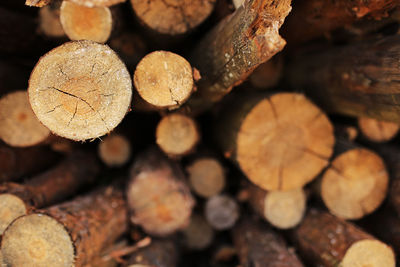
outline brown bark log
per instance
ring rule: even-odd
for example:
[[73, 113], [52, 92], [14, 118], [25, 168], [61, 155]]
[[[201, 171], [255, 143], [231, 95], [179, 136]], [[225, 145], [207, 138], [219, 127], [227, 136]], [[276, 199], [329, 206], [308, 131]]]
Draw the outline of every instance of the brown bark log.
[[328, 165], [328, 161], [333, 151], [334, 138], [332, 126], [327, 116], [316, 106], [303, 95], [295, 93], [279, 93], [272, 95], [249, 95], [245, 96], [239, 95], [232, 102], [226, 101], [226, 107], [216, 124], [215, 133], [217, 141], [225, 156], [235, 161], [250, 181], [266, 190], [289, 190], [302, 187], [307, 183], [313, 180], [324, 167]]
[[317, 101], [325, 110], [346, 115], [360, 117], [371, 117], [381, 120], [397, 122], [400, 120], [399, 95], [399, 89], [398, 82], [400, 74], [398, 63], [400, 56], [400, 35], [351, 44], [341, 47], [329, 48], [322, 51], [309, 53], [300, 57], [294, 61], [289, 69], [289, 81], [294, 88], [303, 90]]
[[58, 158], [58, 154], [53, 152], [47, 147], [42, 146], [27, 148], [14, 148], [7, 146], [3, 144], [0, 144], [0, 182], [15, 180], [19, 179], [27, 175], [34, 174], [39, 172], [45, 169], [55, 163]]
[[128, 229], [126, 207], [122, 192], [116, 188], [110, 186], [82, 197], [46, 209], [41, 212], [19, 217], [4, 231], [1, 247], [5, 263], [11, 266], [74, 266], [78, 267], [87, 264], [105, 248], [110, 245]]
[[320, 264], [323, 266], [341, 266], [345, 267], [356, 266], [395, 266], [395, 258], [391, 248], [350, 223], [342, 220], [328, 213], [312, 209], [307, 214], [302, 222], [297, 228], [292, 231], [291, 235], [297, 247], [302, 254], [315, 265]]
[[55, 167], [41, 174], [30, 179], [23, 184], [7, 183], [0, 185], [0, 236], [7, 226], [16, 218], [27, 213], [31, 213], [33, 209], [46, 207], [54, 204], [76, 193], [81, 188], [86, 185], [91, 184], [95, 181], [96, 176], [99, 172], [99, 166], [94, 155], [88, 153], [78, 152], [71, 155]]
[[125, 165], [129, 161], [131, 154], [131, 144], [128, 138], [120, 134], [116, 134], [114, 133], [109, 136], [105, 137], [99, 144], [98, 149], [98, 153], [100, 158], [107, 166], [112, 167], [117, 167]]
[[290, 16], [288, 17], [287, 22], [284, 27], [284, 35], [288, 40], [289, 44], [294, 44], [304, 42], [317, 37], [330, 34], [329, 32], [336, 29], [350, 24], [364, 17], [368, 17], [377, 20], [387, 16], [389, 11], [399, 5], [398, 1], [394, 0], [376, 0], [368, 1], [358, 0], [354, 1], [340, 0], [336, 1], [314, 0], [308, 0], [306, 1], [297, 1]]
[[209, 33], [200, 42], [196, 48], [192, 51], [192, 64], [199, 70], [202, 77], [198, 84], [198, 89], [188, 103], [188, 111], [198, 113], [208, 108], [232, 90], [232, 88], [245, 80], [258, 65], [268, 60], [274, 55], [283, 49], [285, 42], [279, 34], [279, 29], [291, 9], [290, 0], [267, 1], [265, 0], [248, 0], [238, 9], [233, 14], [222, 21]]
[[184, 182], [184, 178], [182, 170], [176, 165], [170, 161], [156, 149], [150, 149], [139, 155], [131, 168], [129, 185], [127, 189], [127, 196], [129, 208], [132, 213], [131, 220], [134, 224], [138, 224], [148, 233], [153, 235], [162, 236], [171, 234], [178, 230], [183, 228], [189, 223], [189, 219], [194, 205], [194, 200], [191, 195], [188, 187]]
[[382, 121], [371, 118], [364, 117], [360, 117], [358, 120], [358, 126], [361, 132], [369, 141], [376, 142], [380, 143], [389, 141], [395, 137], [400, 129], [400, 125], [398, 123]]
[[219, 230], [226, 230], [232, 228], [235, 224], [239, 218], [240, 214], [239, 206], [236, 201], [232, 198], [226, 195], [217, 195], [208, 199], [205, 205], [205, 216], [208, 222], [214, 229]]
[[267, 226], [255, 220], [246, 220], [239, 223], [233, 230], [233, 240], [238, 253], [240, 262], [243, 267], [248, 267], [252, 266], [257, 267], [261, 266], [266, 267], [300, 267], [304, 266], [292, 250], [287, 247], [283, 238]]

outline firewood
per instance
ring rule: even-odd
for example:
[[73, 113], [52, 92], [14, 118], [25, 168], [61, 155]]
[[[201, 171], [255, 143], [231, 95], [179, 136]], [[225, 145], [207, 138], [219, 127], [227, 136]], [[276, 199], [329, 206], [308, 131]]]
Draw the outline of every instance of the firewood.
[[380, 156], [369, 150], [362, 148], [353, 148], [335, 157], [331, 164], [323, 175], [321, 183], [321, 197], [331, 213], [341, 218], [348, 219], [359, 219], [366, 215], [370, 214], [378, 208], [385, 198], [388, 190], [389, 176], [384, 163]]
[[327, 166], [330, 157], [333, 152], [334, 139], [333, 128], [327, 116], [316, 106], [303, 95], [296, 93], [278, 93], [271, 96], [265, 95], [257, 95], [245, 97], [239, 96], [232, 102], [227, 102], [228, 106], [218, 122], [216, 129], [216, 136], [225, 156], [237, 162], [241, 169], [250, 181], [262, 188], [269, 191], [284, 190], [289, 190], [302, 187], [307, 183], [313, 180], [323, 168]]
[[390, 0], [378, 1], [380, 0], [368, 1], [359, 0], [353, 1], [342, 0], [331, 2], [333, 1], [315, 0], [309, 0], [307, 1], [297, 2], [292, 13], [288, 18], [284, 28], [284, 35], [288, 40], [289, 44], [295, 44], [307, 41], [314, 38], [325, 35], [329, 35], [329, 32], [336, 29], [350, 24], [364, 17], [368, 17], [377, 20], [388, 16], [388, 12], [397, 6], [398, 2], [395, 0]]
[[111, 12], [108, 7], [87, 7], [68, 1], [63, 1], [60, 10], [60, 20], [63, 28], [67, 36], [72, 40], [91, 40], [100, 43], [105, 43], [109, 39], [113, 25], [113, 20]]
[[185, 247], [189, 249], [198, 250], [202, 250], [210, 246], [213, 240], [214, 236], [214, 230], [203, 216], [198, 214], [193, 214], [190, 219], [190, 223], [186, 228], [182, 230], [184, 241]]
[[46, 36], [52, 38], [61, 38], [65, 37], [65, 33], [60, 21], [60, 11], [61, 1], [55, 1], [50, 4], [51, 5], [45, 6], [39, 9], [39, 31]]
[[285, 41], [279, 34], [279, 29], [291, 9], [290, 0], [280, 0], [272, 2], [265, 0], [248, 0], [230, 16], [222, 21], [209, 33], [204, 37], [192, 52], [192, 65], [198, 69], [202, 77], [198, 84], [198, 89], [188, 103], [188, 108], [191, 112], [198, 113], [208, 108], [214, 103], [220, 100], [225, 95], [230, 92], [232, 88], [245, 80], [258, 65], [267, 61], [274, 55], [283, 49], [285, 45]]
[[232, 0], [233, 6], [234, 4], [235, 9], [237, 9], [242, 5], [244, 5], [242, 4], [246, 1], [244, 0]]
[[10, 266], [83, 266], [88, 263], [105, 248], [112, 243], [128, 229], [126, 207], [122, 192], [115, 187], [110, 186], [82, 197], [51, 207], [39, 212], [19, 217], [4, 231], [1, 247], [5, 263]]
[[180, 229], [182, 229], [188, 225], [190, 216], [194, 205], [194, 200], [190, 193], [188, 186], [184, 183], [184, 178], [182, 170], [176, 165], [155, 149], [150, 149], [139, 155], [132, 166], [130, 174], [130, 179], [127, 191], [128, 206], [132, 213], [131, 220], [134, 224], [138, 224], [148, 233], [153, 235], [162, 236], [169, 235]]
[[222, 165], [216, 158], [208, 157], [200, 157], [192, 162], [186, 169], [188, 173], [190, 185], [194, 192], [201, 197], [208, 198], [218, 194], [224, 189], [226, 181], [226, 176], [225, 171]]
[[275, 227], [282, 229], [287, 229], [292, 228], [299, 224], [304, 215], [306, 207], [306, 195], [303, 189], [299, 188], [287, 191], [273, 191], [267, 192], [256, 186], [253, 185], [249, 187], [249, 200], [251, 205], [256, 212]]
[[26, 0], [25, 5], [30, 6], [39, 7], [43, 7], [51, 3], [53, 1], [51, 0]]
[[132, 90], [132, 83], [128, 71], [120, 59], [108, 46], [89, 41], [77, 41], [66, 43], [50, 51], [39, 60], [31, 75], [29, 82], [29, 97], [32, 108], [39, 120], [55, 134], [67, 138], [77, 141], [96, 138], [109, 132], [120, 123], [127, 112], [130, 105]]
[[252, 86], [253, 86], [257, 89], [268, 89], [276, 86], [279, 82], [282, 76], [283, 70], [283, 58], [278, 55], [274, 57], [270, 60], [258, 66], [249, 77], [249, 80]]
[[179, 107], [188, 99], [192, 92], [194, 84], [192, 70], [191, 66], [187, 60], [180, 56], [171, 52], [163, 51], [155, 51], [145, 56], [139, 63], [136, 68], [134, 75], [134, 84], [138, 93], [144, 102], [153, 107], [153, 109], [174, 109]]
[[168, 115], [161, 119], [157, 126], [156, 133], [156, 142], [160, 149], [168, 155], [172, 157], [177, 157], [189, 154], [191, 152], [193, 152], [195, 147], [199, 141], [200, 137], [200, 134], [195, 120], [185, 115], [177, 113], [173, 113]]
[[113, 134], [106, 137], [99, 143], [98, 149], [99, 157], [107, 166], [112, 167], [117, 167], [121, 166], [125, 164], [129, 161], [131, 153], [131, 145], [129, 140], [125, 136], [118, 134]]
[[358, 125], [360, 129], [362, 134], [369, 140], [375, 142], [385, 142], [389, 141], [395, 137], [400, 129], [400, 125], [398, 123], [382, 121], [371, 118], [364, 117], [360, 117], [358, 120]]
[[39, 122], [32, 110], [29, 103], [27, 91], [17, 91], [4, 96], [0, 100], [0, 139], [1, 139], [10, 146], [23, 147], [31, 146], [39, 144], [45, 141], [50, 136], [50, 131]]
[[35, 208], [40, 208], [52, 205], [74, 194], [80, 188], [95, 181], [95, 177], [99, 171], [99, 166], [94, 156], [89, 153], [79, 153], [70, 154], [70, 157], [63, 161], [55, 167], [26, 181], [24, 184], [6, 183], [0, 185], [0, 236], [7, 226], [16, 218], [31, 212]]
[[399, 72], [398, 63], [400, 52], [400, 35], [358, 42], [340, 47], [326, 48], [322, 51], [314, 52], [301, 56], [293, 62], [288, 72], [288, 81], [297, 89], [301, 89], [311, 96], [327, 111], [355, 117], [371, 117], [381, 120], [399, 122], [400, 114], [397, 107], [398, 99], [398, 78]]
[[233, 230], [233, 240], [238, 253], [239, 258], [241, 265], [245, 267], [256, 266], [270, 267], [274, 266], [285, 267], [300, 267], [304, 266], [293, 251], [289, 248], [287, 246], [283, 238], [277, 233], [265, 225], [255, 220], [248, 219], [239, 223]]
[[217, 195], [208, 199], [205, 206], [205, 216], [208, 222], [214, 229], [219, 230], [226, 230], [232, 228], [236, 222], [239, 218], [240, 214], [239, 207], [236, 201], [232, 198], [227, 195]]
[[0, 143], [0, 182], [15, 180], [19, 179], [25, 176], [37, 173], [47, 168], [53, 164], [59, 159], [58, 154], [50, 150], [48, 147], [40, 146], [25, 148], [18, 148], [10, 147]]
[[341, 266], [345, 267], [362, 266], [372, 266], [376, 267], [385, 266], [395, 266], [395, 257], [391, 248], [385, 244], [348, 222], [342, 220], [328, 213], [312, 209], [307, 214], [300, 225], [294, 229], [291, 234], [296, 246], [307, 259], [312, 261], [313, 265], [332, 266]]
[[[77, 4], [88, 7], [107, 7], [121, 3], [125, 2], [127, 0], [67, 0]], [[25, 5], [38, 7], [42, 7], [47, 5], [54, 1], [52, 0], [26, 0]]]
[[203, 22], [210, 15], [213, 10], [216, 0], [203, 1], [199, 0], [185, 1], [176, 1], [176, 0], [167, 2], [162, 0], [145, 1], [137, 0], [131, 0], [131, 4], [134, 12], [140, 21], [147, 27], [158, 34], [177, 36], [175, 35], [181, 35], [191, 31]]
[[153, 239], [150, 245], [139, 250], [131, 255], [126, 266], [129, 267], [153, 266], [168, 267], [176, 267], [178, 263], [179, 255], [178, 249], [175, 244], [172, 240], [161, 240]]

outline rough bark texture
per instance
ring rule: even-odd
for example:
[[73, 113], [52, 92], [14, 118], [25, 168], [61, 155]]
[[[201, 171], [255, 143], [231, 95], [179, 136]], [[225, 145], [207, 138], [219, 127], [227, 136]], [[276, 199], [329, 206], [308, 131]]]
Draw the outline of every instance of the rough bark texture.
[[254, 220], [249, 220], [249, 219], [239, 223], [233, 230], [233, 239], [236, 249], [237, 249], [240, 262], [243, 267], [300, 267], [304, 266], [300, 261], [293, 251], [288, 248], [283, 238], [266, 225]]
[[394, 0], [367, 0], [369, 1], [359, 0], [352, 1], [344, 0], [331, 1], [319, 0], [304, 0], [302, 1], [296, 1], [293, 10], [284, 26], [284, 35], [288, 40], [289, 44], [300, 43], [324, 35], [328, 35], [330, 31], [350, 24], [364, 17], [369, 17], [378, 20], [387, 16], [389, 11], [399, 5], [398, 1]]
[[199, 69], [202, 78], [198, 84], [198, 90], [188, 102], [188, 107], [189, 111], [196, 113], [204, 110], [208, 108], [214, 103], [218, 101], [225, 95], [230, 92], [232, 88], [245, 80], [257, 66], [266, 61], [284, 48], [285, 42], [279, 34], [279, 29], [291, 9], [290, 0], [276, 0], [272, 1], [260, 0], [247, 0], [244, 4], [231, 15], [219, 23], [198, 45], [192, 53], [193, 60], [191, 60], [193, 66]]
[[295, 60], [289, 69], [289, 74], [288, 78], [292, 86], [298, 90], [303, 90], [317, 101], [325, 110], [346, 115], [360, 117], [373, 117], [380, 120], [400, 122], [399, 89], [400, 70], [399, 66], [400, 52], [400, 35], [396, 35], [362, 42], [334, 48], [328, 48], [318, 52], [313, 52], [302, 56]]
[[59, 156], [47, 147], [42, 146], [27, 148], [12, 148], [6, 145], [0, 144], [0, 182], [9, 181], [19, 179], [27, 175], [37, 173], [42, 170], [50, 166], [55, 163]]

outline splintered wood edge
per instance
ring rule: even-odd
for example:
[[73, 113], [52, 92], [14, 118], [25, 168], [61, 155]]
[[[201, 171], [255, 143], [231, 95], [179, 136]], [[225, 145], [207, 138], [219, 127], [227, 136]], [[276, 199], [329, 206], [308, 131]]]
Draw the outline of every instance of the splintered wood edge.
[[106, 45], [99, 44], [92, 41], [85, 40], [69, 42], [55, 48], [40, 58], [30, 76], [28, 92], [32, 108], [38, 119], [56, 135], [77, 141], [97, 138], [108, 133], [120, 123], [128, 111], [132, 96], [132, 82], [128, 71], [115, 52]]
[[171, 4], [166, 1], [160, 0], [147, 1], [137, 0], [131, 0], [131, 5], [133, 10], [137, 16], [146, 26], [155, 31], [162, 34], [176, 35], [183, 34], [193, 29], [202, 23], [213, 11], [216, 0], [200, 1], [202, 0], [182, 1], [172, 1]]
[[267, 220], [274, 226], [281, 229], [287, 229], [295, 227], [296, 225], [300, 223], [304, 215], [306, 207], [306, 195], [303, 189], [300, 188], [289, 191], [272, 191], [267, 193], [264, 202], [264, 215]]
[[390, 122], [381, 121], [373, 118], [364, 117], [360, 117], [358, 120], [358, 124], [362, 134], [370, 140], [374, 142], [385, 142], [389, 141], [395, 137], [400, 129], [400, 125], [396, 123]]
[[327, 169], [322, 178], [321, 187], [321, 195], [324, 202], [332, 214], [345, 219], [358, 219], [366, 215], [371, 213], [378, 208], [386, 196], [388, 188], [389, 176], [384, 163], [381, 157], [373, 152], [366, 149], [356, 148], [347, 151], [341, 154], [332, 161], [331, 166]]
[[192, 151], [198, 142], [200, 138], [198, 129], [195, 121], [191, 118], [182, 114], [177, 113], [173, 113], [164, 117], [157, 125], [156, 134], [156, 143], [166, 154], [174, 156], [178, 156], [187, 154]]
[[23, 215], [26, 215], [27, 211], [27, 208], [24, 202], [18, 197], [14, 195], [5, 193], [6, 194], [0, 194], [0, 236], [1, 236], [10, 223], [15, 219]]
[[238, 219], [240, 215], [239, 211], [239, 207], [234, 199], [226, 195], [218, 195], [212, 197], [207, 200], [205, 207], [205, 216], [208, 222], [214, 229], [219, 230], [226, 230], [232, 228]]
[[141, 59], [134, 73], [134, 82], [137, 92], [144, 101], [158, 109], [164, 109], [168, 108], [172, 109], [181, 106], [189, 97], [193, 90], [193, 74], [191, 66], [187, 60], [180, 56], [171, 52], [165, 51], [154, 51]]
[[197, 249], [201, 250], [209, 246], [212, 242], [214, 235], [214, 231], [207, 221], [203, 216], [194, 213], [190, 219], [190, 223], [186, 228], [182, 230], [186, 246], [192, 249]]
[[225, 172], [220, 162], [213, 158], [201, 158], [196, 160], [187, 167], [187, 171], [189, 175], [190, 184], [193, 190], [200, 196], [207, 198], [218, 194], [222, 191], [225, 186]]
[[127, 138], [121, 135], [115, 134], [105, 137], [99, 144], [98, 150], [100, 158], [106, 165], [111, 167], [124, 165], [129, 159], [131, 154], [130, 143]]
[[358, 241], [351, 245], [351, 246], [347, 251], [340, 264], [341, 267], [367, 266], [370, 267], [396, 267], [396, 262], [394, 253], [391, 247], [377, 240], [363, 239], [365, 240]]
[[70, 266], [74, 266], [74, 262], [75, 254], [73, 242], [69, 234], [64, 226], [51, 217], [43, 214], [32, 214], [20, 217], [13, 222], [6, 230], [3, 235], [1, 250], [3, 254], [4, 263], [8, 266]]
[[294, 93], [279, 93], [267, 98], [260, 100], [244, 118], [240, 127], [236, 140], [237, 144], [236, 157], [240, 167], [251, 182], [266, 190], [289, 190], [302, 187], [307, 183], [313, 180], [324, 167], [328, 165], [329, 159], [333, 153], [334, 139], [333, 127], [327, 116], [315, 105], [302, 94]]
[[26, 91], [16, 91], [3, 96], [0, 100], [0, 138], [6, 143], [11, 146], [23, 147], [36, 145], [42, 142], [48, 138], [50, 134], [49, 129], [42, 125], [37, 118], [32, 110], [28, 99], [28, 95]]
[[113, 25], [112, 13], [108, 7], [87, 7], [68, 1], [63, 1], [60, 8], [60, 20], [63, 28], [68, 37], [72, 40], [91, 40], [100, 43], [105, 43], [110, 37]]

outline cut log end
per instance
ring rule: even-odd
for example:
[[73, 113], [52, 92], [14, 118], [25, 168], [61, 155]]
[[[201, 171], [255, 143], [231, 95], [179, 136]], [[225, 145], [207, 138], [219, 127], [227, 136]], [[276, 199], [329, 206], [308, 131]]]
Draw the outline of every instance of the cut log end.
[[68, 37], [72, 40], [90, 40], [102, 43], [106, 42], [110, 36], [113, 22], [111, 12], [108, 7], [87, 7], [67, 1], [63, 1], [60, 10], [60, 20], [63, 28]]
[[239, 217], [239, 207], [235, 200], [228, 196], [224, 195], [218, 195], [216, 196], [210, 197], [206, 203], [205, 212], [205, 216], [208, 222], [214, 229], [219, 230], [226, 230], [232, 228], [235, 224]]
[[180, 56], [171, 52], [163, 51], [155, 51], [145, 56], [139, 63], [134, 74], [134, 82], [136, 89], [143, 100], [153, 106], [157, 109], [176, 108], [183, 104], [189, 97], [193, 90], [193, 76], [191, 66], [187, 60]]
[[36, 145], [44, 141], [50, 135], [50, 131], [38, 121], [29, 104], [27, 92], [25, 91], [19, 91], [8, 94], [0, 99], [0, 138], [6, 143], [12, 146], [23, 147]]
[[130, 143], [127, 138], [121, 135], [115, 134], [105, 137], [103, 141], [99, 143], [99, 155], [101, 159], [106, 165], [110, 167], [114, 167], [121, 166], [127, 163], [130, 157], [131, 151], [130, 147]]
[[280, 93], [259, 102], [248, 114], [244, 119], [237, 137], [237, 160], [241, 168], [251, 181], [265, 190], [289, 190], [301, 187], [315, 178], [318, 173], [326, 166], [333, 151], [334, 140], [333, 127], [326, 115], [303, 95], [292, 93]]
[[392, 267], [396, 266], [395, 260], [395, 256], [393, 251], [390, 247], [383, 243], [377, 240], [370, 240], [366, 239], [354, 243], [347, 251], [340, 265], [344, 267], [362, 266], [375, 267], [379, 267], [383, 266]]
[[287, 229], [292, 228], [299, 224], [303, 217], [305, 212], [306, 204], [306, 196], [303, 189], [293, 189], [295, 190], [279, 192], [281, 191], [268, 192], [264, 200], [264, 215], [267, 220], [274, 226], [281, 229]]
[[197, 215], [196, 214], [191, 217], [189, 225], [183, 231], [184, 238], [185, 244], [189, 249], [200, 250], [207, 248], [212, 242], [214, 236], [214, 232], [212, 228], [203, 216]]
[[358, 118], [358, 124], [361, 131], [363, 135], [371, 141], [376, 142], [385, 142], [389, 141], [396, 136], [400, 128], [399, 124], [391, 122], [387, 122], [365, 117]]
[[185, 155], [191, 152], [194, 148], [198, 142], [200, 138], [198, 129], [195, 121], [191, 118], [182, 114], [175, 113], [164, 117], [159, 123], [156, 130], [156, 142], [161, 149], [167, 154], [171, 156], [180, 156]]
[[49, 37], [58, 38], [64, 37], [65, 33], [62, 27], [60, 20], [60, 13], [59, 9], [53, 9], [52, 7], [46, 6], [39, 9], [39, 28], [41, 32], [45, 35]]
[[215, 159], [211, 158], [202, 158], [195, 160], [192, 164], [187, 167], [187, 171], [189, 175], [190, 184], [192, 188], [199, 196], [207, 198], [218, 194], [222, 191], [225, 186], [225, 173], [223, 168], [220, 162]]
[[[68, 1], [73, 2], [82, 6], [91, 7], [108, 7], [121, 3], [126, 2], [126, 0], [70, 0]], [[45, 0], [41, 0], [43, 1]]]
[[132, 95], [132, 85], [129, 73], [123, 63], [114, 52], [108, 46], [89, 41], [77, 41], [66, 43], [50, 51], [39, 60], [32, 73], [29, 82], [29, 97], [32, 108], [39, 120], [55, 134], [70, 139], [78, 141], [96, 138], [109, 132], [119, 124], [129, 109]]
[[323, 176], [321, 186], [321, 193], [323, 201], [330, 211], [330, 212], [339, 217], [347, 219], [358, 219], [375, 211], [385, 198], [388, 188], [388, 173], [381, 157], [371, 151], [364, 149], [352, 149], [338, 156], [332, 163]]
[[179, 1], [175, 0], [171, 1], [157, 0], [149, 1], [131, 0], [132, 8], [139, 19], [148, 27], [158, 33], [172, 35], [178, 35], [187, 33], [203, 22], [212, 12], [216, 1], [215, 0], [203, 1], [199, 0], [185, 1]]
[[70, 236], [62, 224], [50, 217], [43, 214], [34, 214], [23, 216], [14, 221], [3, 234], [2, 245], [2, 250], [4, 263], [8, 266], [19, 266], [23, 267], [34, 266], [74, 266], [74, 250], [73, 243]]
[[[18, 197], [14, 195], [10, 194], [0, 194], [0, 235], [2, 235], [4, 231], [12, 221], [18, 217], [26, 214], [27, 212], [27, 208], [24, 202]], [[2, 266], [1, 263], [0, 266]]]

